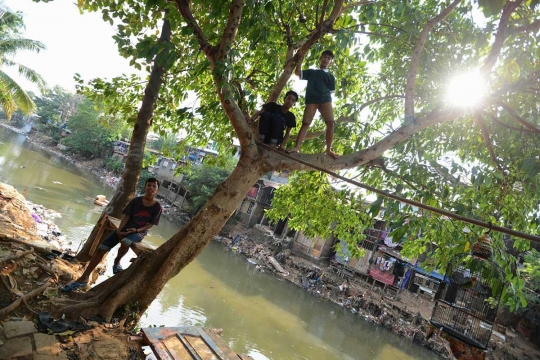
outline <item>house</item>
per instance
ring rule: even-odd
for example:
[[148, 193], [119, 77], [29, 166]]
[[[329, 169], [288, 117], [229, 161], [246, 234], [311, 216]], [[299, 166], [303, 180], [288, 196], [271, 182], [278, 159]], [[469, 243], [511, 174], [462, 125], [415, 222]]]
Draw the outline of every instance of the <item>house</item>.
[[[111, 157], [114, 159], [116, 159], [125, 163], [128, 154], [130, 143], [131, 142], [117, 140], [113, 142], [112, 146], [113, 146]], [[152, 149], [146, 149], [146, 152], [147, 151], [154, 155], [159, 155], [161, 154], [157, 151]]]
[[186, 148], [186, 155], [184, 156], [178, 161], [171, 158], [163, 157], [159, 157], [155, 164], [148, 167], [148, 171], [152, 173], [160, 181], [161, 185], [157, 193], [173, 205], [181, 208], [185, 201], [187, 192], [181, 184], [184, 178], [184, 174], [178, 172], [178, 168], [184, 166], [189, 162], [195, 165], [199, 165], [203, 163], [205, 158], [209, 156], [214, 157], [218, 155], [217, 151], [208, 146], [204, 149]]
[[[257, 181], [257, 182], [248, 192], [246, 196], [236, 211], [235, 215], [240, 223], [247, 227], [252, 227], [256, 224], [266, 225], [270, 225], [269, 220], [263, 216], [266, 209], [270, 209], [275, 189], [288, 182], [288, 172], [272, 172]], [[274, 232], [274, 234], [279, 233], [279, 236], [284, 236], [286, 233], [286, 221], [282, 221], [270, 226]]]

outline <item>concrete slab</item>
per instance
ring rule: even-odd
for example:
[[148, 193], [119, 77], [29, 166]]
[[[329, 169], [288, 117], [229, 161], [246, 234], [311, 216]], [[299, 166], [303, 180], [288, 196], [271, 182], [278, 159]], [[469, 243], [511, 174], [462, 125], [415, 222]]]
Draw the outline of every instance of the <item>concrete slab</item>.
[[0, 349], [0, 359], [25, 358], [32, 359], [32, 342], [30, 337], [27, 336], [8, 340]]
[[37, 332], [37, 329], [32, 321], [9, 321], [1, 323], [3, 324], [5, 334], [8, 339], [19, 336], [30, 334]]
[[50, 335], [39, 333], [35, 333], [34, 336], [36, 351], [39, 354], [54, 355], [58, 355], [62, 350], [59, 343], [54, 335]]

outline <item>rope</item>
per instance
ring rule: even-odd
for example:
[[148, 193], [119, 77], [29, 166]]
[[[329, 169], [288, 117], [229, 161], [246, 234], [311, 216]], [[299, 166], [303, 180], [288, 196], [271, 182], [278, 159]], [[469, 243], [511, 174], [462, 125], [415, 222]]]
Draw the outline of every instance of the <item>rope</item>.
[[504, 227], [494, 225], [490, 222], [481, 221], [463, 216], [441, 209], [429, 206], [422, 203], [395, 195], [390, 193], [350, 179], [331, 171], [307, 162], [280, 151], [265, 144], [257, 142], [257, 145], [269, 151], [272, 151], [279, 155], [314, 169], [325, 173], [348, 183], [367, 190], [382, 196], [389, 198], [435, 213], [467, 223], [469, 223], [480, 227], [517, 237], [531, 241], [540, 243], [540, 236], [525, 233]]

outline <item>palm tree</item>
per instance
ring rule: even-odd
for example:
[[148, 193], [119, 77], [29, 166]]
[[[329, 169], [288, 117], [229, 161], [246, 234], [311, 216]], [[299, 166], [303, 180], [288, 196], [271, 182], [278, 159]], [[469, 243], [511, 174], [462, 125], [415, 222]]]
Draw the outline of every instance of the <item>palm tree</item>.
[[13, 67], [17, 68], [19, 74], [38, 86], [39, 90], [44, 90], [46, 85], [42, 77], [33, 70], [12, 60], [12, 58], [18, 51], [22, 50], [39, 51], [45, 48], [44, 44], [38, 41], [23, 38], [19, 32], [24, 25], [20, 14], [7, 11], [0, 20], [0, 105], [4, 110], [6, 115], [9, 120], [14, 112], [19, 108], [24, 114], [29, 114], [35, 110], [35, 104], [27, 93], [19, 84], [2, 70], [6, 67]]

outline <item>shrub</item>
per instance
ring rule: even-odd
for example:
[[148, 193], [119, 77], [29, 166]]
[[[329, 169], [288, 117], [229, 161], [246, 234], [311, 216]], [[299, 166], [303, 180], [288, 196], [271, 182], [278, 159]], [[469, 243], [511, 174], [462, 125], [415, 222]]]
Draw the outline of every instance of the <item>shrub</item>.
[[117, 159], [112, 158], [108, 158], [105, 162], [105, 168], [110, 171], [114, 172], [115, 174], [119, 174], [123, 171], [124, 167], [124, 163], [121, 161]]

